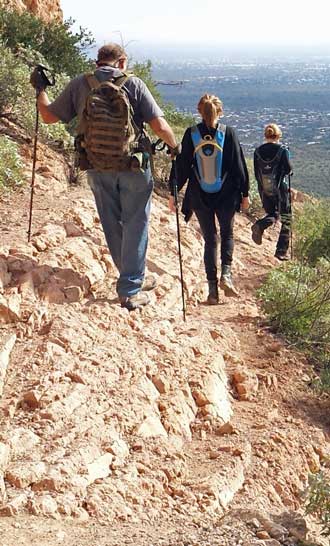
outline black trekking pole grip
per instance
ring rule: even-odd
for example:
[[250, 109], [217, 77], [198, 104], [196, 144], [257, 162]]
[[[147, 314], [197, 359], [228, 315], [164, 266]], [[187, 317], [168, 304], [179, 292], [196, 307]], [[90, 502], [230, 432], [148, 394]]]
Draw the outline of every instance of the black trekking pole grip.
[[37, 149], [38, 140], [39, 122], [39, 114], [37, 98], [38, 96], [38, 92], [36, 92], [36, 122], [35, 127], [34, 144], [33, 153], [32, 174], [31, 183], [30, 206], [29, 218], [28, 233], [28, 242], [30, 242], [31, 236], [32, 219], [33, 205], [34, 191], [35, 173], [36, 169]]
[[174, 174], [173, 185], [174, 195], [174, 199], [176, 214], [177, 236], [179, 257], [180, 273], [181, 289], [182, 305], [183, 319], [186, 323], [186, 316], [185, 295], [184, 290], [183, 267], [182, 262], [181, 243], [180, 226], [179, 217], [178, 198], [177, 177], [176, 162], [173, 158], [172, 163], [172, 171]]

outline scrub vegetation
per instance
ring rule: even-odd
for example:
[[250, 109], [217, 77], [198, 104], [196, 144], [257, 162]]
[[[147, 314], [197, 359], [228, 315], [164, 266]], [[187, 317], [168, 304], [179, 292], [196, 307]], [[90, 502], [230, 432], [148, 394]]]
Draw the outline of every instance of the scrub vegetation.
[[[330, 287], [329, 283], [330, 269], [330, 240], [329, 199], [306, 203], [302, 211], [296, 216], [294, 224], [295, 241], [294, 246], [294, 258], [289, 264], [271, 271], [260, 291], [263, 308], [275, 330], [285, 336], [290, 343], [303, 351], [315, 365], [316, 378], [312, 384], [322, 394], [328, 397], [330, 393]], [[322, 526], [323, 532], [326, 536], [330, 536], [330, 483], [327, 469], [327, 474], [321, 472], [311, 476], [306, 509], [307, 513], [317, 516]]]
[[19, 151], [19, 147], [15, 141], [6, 136], [0, 136], [0, 190], [7, 188], [11, 188], [22, 184], [24, 180], [23, 173], [23, 163]]
[[272, 269], [260, 291], [263, 308], [273, 326], [287, 337], [289, 341], [305, 351], [315, 363], [317, 369], [321, 369], [320, 379], [317, 385], [322, 389], [330, 390], [329, 370], [330, 358], [330, 290], [329, 282], [330, 266], [330, 239], [329, 200], [324, 200], [315, 202], [307, 202], [299, 214], [297, 213], [294, 222], [294, 259], [288, 264], [282, 267]]

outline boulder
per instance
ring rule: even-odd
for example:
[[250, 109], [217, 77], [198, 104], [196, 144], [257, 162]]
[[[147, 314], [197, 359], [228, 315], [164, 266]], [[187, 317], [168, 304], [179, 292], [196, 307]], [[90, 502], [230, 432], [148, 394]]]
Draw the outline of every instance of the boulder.
[[22, 299], [21, 295], [17, 291], [17, 289], [14, 289], [10, 292], [8, 292], [4, 295], [0, 294], [0, 324], [6, 324], [19, 321], [21, 317], [21, 305]]

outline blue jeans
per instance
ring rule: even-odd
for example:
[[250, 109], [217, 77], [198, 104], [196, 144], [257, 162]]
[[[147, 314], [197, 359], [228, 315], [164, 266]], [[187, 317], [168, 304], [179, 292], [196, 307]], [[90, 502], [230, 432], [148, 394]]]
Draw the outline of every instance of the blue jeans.
[[122, 172], [101, 172], [94, 170], [88, 170], [88, 180], [94, 195], [98, 212], [110, 253], [120, 275], [117, 284], [117, 292], [120, 297], [127, 297], [138, 293], [141, 289], [144, 278], [147, 247], [148, 243], [148, 229], [153, 181], [149, 168], [145, 173], [128, 171]]

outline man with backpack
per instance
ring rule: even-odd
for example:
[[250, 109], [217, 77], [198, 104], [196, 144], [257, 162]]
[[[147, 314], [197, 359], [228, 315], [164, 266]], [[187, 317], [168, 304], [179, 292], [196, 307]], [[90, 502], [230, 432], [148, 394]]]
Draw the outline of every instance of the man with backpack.
[[280, 219], [281, 223], [281, 228], [276, 248], [275, 257], [281, 261], [289, 259], [288, 253], [291, 231], [291, 201], [288, 186], [285, 179], [285, 175], [291, 175], [292, 169], [289, 159], [288, 149], [279, 143], [283, 133], [277, 125], [273, 123], [266, 126], [264, 132], [266, 142], [257, 148], [254, 153], [254, 170], [258, 185], [258, 189], [264, 210], [267, 214], [262, 218], [255, 222], [252, 227], [252, 239], [257, 245], [262, 245], [262, 237], [264, 230], [273, 225]]
[[128, 59], [125, 50], [118, 44], [111, 43], [99, 48], [94, 74], [81, 74], [70, 82], [55, 101], [51, 104], [45, 91], [46, 84], [37, 69], [31, 74], [31, 83], [38, 92], [37, 104], [44, 123], [54, 123], [60, 121], [67, 123], [77, 116], [79, 121], [78, 136], [81, 163], [87, 171], [89, 183], [94, 195], [98, 212], [109, 249], [114, 262], [119, 272], [117, 291], [121, 305], [130, 310], [139, 308], [149, 303], [147, 291], [155, 286], [155, 279], [144, 279], [148, 236], [148, 227], [153, 181], [151, 171], [150, 145], [143, 130], [144, 122], [148, 124], [158, 137], [166, 143], [174, 157], [177, 152], [177, 145], [174, 133], [164, 118], [164, 114], [141, 79], [126, 73]]

